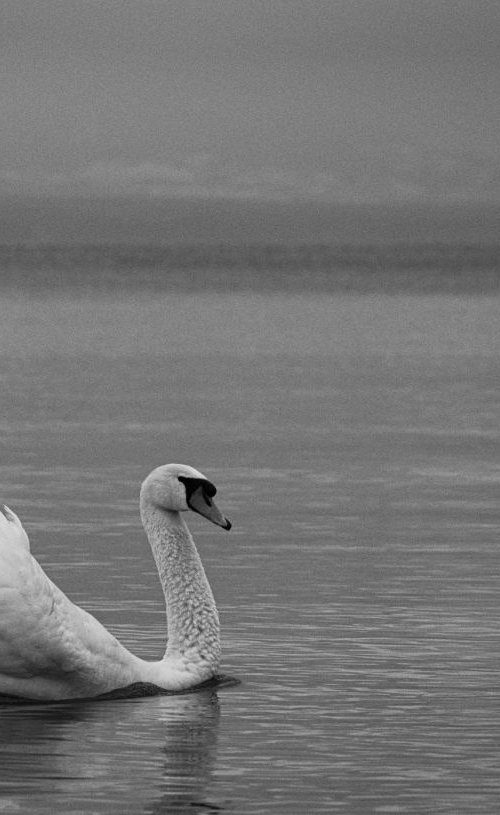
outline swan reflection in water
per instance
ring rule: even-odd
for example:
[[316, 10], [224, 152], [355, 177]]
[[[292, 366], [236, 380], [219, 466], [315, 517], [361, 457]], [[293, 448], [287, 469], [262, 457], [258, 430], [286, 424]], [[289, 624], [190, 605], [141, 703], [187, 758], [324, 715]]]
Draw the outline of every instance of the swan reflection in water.
[[77, 810], [112, 813], [143, 812], [215, 812], [224, 808], [210, 801], [209, 787], [216, 755], [219, 708], [217, 693], [211, 688], [192, 693], [133, 700], [71, 702], [48, 705], [11, 705], [0, 708], [0, 811], [48, 813]]

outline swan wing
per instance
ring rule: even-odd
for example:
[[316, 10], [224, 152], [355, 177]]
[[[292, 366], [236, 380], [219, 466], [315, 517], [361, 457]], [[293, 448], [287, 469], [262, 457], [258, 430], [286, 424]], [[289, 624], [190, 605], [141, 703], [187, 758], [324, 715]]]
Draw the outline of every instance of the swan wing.
[[90, 614], [71, 602], [61, 590], [50, 580], [29, 550], [29, 540], [17, 516], [6, 508], [0, 514], [0, 693], [44, 699], [93, 696], [136, 681], [138, 660]]
[[0, 538], [6, 546], [20, 547], [30, 552], [30, 545], [28, 536], [22, 525], [21, 521], [15, 513], [4, 504], [0, 509]]

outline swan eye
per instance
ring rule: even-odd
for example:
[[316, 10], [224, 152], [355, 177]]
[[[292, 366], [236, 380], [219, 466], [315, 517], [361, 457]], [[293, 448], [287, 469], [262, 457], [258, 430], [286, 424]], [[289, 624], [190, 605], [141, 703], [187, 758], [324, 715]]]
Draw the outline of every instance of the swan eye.
[[215, 496], [217, 491], [215, 486], [210, 482], [208, 481], [204, 481], [206, 482], [202, 482], [202, 486], [204, 494], [210, 498], [214, 497]]

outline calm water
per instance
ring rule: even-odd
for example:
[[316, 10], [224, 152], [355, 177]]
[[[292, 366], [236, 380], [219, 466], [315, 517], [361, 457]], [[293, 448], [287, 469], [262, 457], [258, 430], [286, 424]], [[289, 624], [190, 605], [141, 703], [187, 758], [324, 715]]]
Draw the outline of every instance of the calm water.
[[473, 296], [347, 296], [313, 289], [292, 294], [248, 292], [112, 291], [98, 297], [86, 291], [8, 292], [0, 300], [2, 498], [24, 518], [34, 552], [55, 581], [142, 657], [159, 658], [165, 639], [162, 596], [138, 515], [138, 488], [143, 477], [160, 462], [183, 461], [204, 470], [219, 486], [219, 505], [235, 524], [229, 536], [193, 515], [190, 521], [220, 609], [224, 643], [224, 672], [241, 679], [240, 686], [176, 697], [0, 709], [0, 812], [13, 813], [349, 813], [451, 813], [494, 815], [500, 803], [499, 426], [500, 298]]

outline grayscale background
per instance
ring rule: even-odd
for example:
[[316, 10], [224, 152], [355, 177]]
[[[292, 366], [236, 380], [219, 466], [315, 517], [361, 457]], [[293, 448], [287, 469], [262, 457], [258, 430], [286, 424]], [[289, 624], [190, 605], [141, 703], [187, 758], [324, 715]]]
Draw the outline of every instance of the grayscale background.
[[224, 672], [242, 681], [235, 687], [177, 697], [0, 708], [0, 813], [204, 813], [494, 815], [500, 795], [499, 614], [500, 203], [499, 170], [500, 4], [483, 0], [163, 0], [37, 0], [0, 3], [0, 497], [22, 517], [37, 559], [56, 583], [143, 658], [160, 658], [165, 640], [163, 597], [137, 511], [140, 482], [154, 466], [176, 460], [196, 466], [217, 484], [219, 507], [234, 523], [228, 536], [194, 515], [189, 519], [221, 613]]

